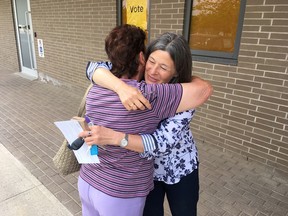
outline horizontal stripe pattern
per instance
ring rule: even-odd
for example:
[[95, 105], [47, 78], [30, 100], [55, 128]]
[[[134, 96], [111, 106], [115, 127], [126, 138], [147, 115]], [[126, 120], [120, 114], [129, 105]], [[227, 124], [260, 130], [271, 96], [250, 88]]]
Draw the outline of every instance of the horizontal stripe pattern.
[[[182, 89], [180, 84], [167, 85], [167, 84], [148, 85], [144, 82], [139, 83], [134, 80], [123, 80], [128, 84], [140, 89], [151, 103], [153, 109], [147, 110], [127, 111], [116, 94], [114, 92], [96, 85], [92, 87], [87, 96], [86, 105], [86, 113], [95, 124], [111, 128], [115, 130], [131, 134], [148, 133], [153, 133], [156, 129], [159, 122], [163, 119], [174, 116], [181, 99], [182, 93]], [[140, 157], [138, 153], [114, 146], [106, 146], [106, 150], [99, 149], [99, 154], [100, 164], [83, 164], [81, 168], [80, 175], [84, 180], [97, 189], [111, 196], [122, 198], [128, 198], [146, 196], [153, 187], [153, 160], [148, 160], [144, 158]]]

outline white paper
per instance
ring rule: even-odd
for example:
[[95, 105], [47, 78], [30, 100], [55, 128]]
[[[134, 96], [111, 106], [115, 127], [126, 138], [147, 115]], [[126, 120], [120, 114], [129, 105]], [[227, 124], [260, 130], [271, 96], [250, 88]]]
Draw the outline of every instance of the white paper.
[[[67, 121], [58, 121], [53, 123], [60, 129], [60, 130], [70, 145], [74, 140], [76, 140], [78, 138], [78, 134], [84, 130], [82, 128], [78, 121], [74, 120], [69, 120]], [[90, 149], [89, 151], [88, 146], [85, 142], [79, 150], [73, 150], [74, 153], [77, 159], [80, 164], [95, 163], [100, 163], [99, 159], [97, 155], [91, 155], [90, 153]]]

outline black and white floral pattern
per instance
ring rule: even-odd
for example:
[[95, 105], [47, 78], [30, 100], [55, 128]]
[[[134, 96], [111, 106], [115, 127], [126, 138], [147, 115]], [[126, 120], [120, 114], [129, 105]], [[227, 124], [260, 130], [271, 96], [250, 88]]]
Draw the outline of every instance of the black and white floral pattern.
[[157, 141], [157, 146], [154, 151], [149, 153], [150, 156], [155, 158], [154, 169], [154, 180], [159, 181], [163, 181], [168, 184], [174, 184], [180, 181], [180, 178], [189, 174], [195, 169], [197, 169], [198, 163], [198, 152], [190, 128], [190, 121], [191, 121], [196, 110], [192, 109], [191, 110], [179, 113], [178, 113], [173, 117], [163, 120], [159, 125], [157, 129], [153, 134]]

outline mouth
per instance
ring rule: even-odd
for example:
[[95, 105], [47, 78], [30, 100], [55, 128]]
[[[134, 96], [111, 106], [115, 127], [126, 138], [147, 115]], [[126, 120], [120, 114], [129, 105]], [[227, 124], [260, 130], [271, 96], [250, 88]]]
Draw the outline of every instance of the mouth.
[[149, 81], [147, 82], [154, 83], [158, 83], [159, 82], [158, 79], [154, 78], [153, 76], [147, 75], [146, 82]]

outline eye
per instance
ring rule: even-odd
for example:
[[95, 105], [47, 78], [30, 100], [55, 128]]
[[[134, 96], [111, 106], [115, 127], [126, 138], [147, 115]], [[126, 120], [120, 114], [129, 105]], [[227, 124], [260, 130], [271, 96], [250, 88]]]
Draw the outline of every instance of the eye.
[[148, 60], [151, 64], [155, 64], [155, 61], [152, 59], [148, 59]]
[[167, 68], [162, 66], [161, 65], [161, 69], [165, 71], [167, 71]]

